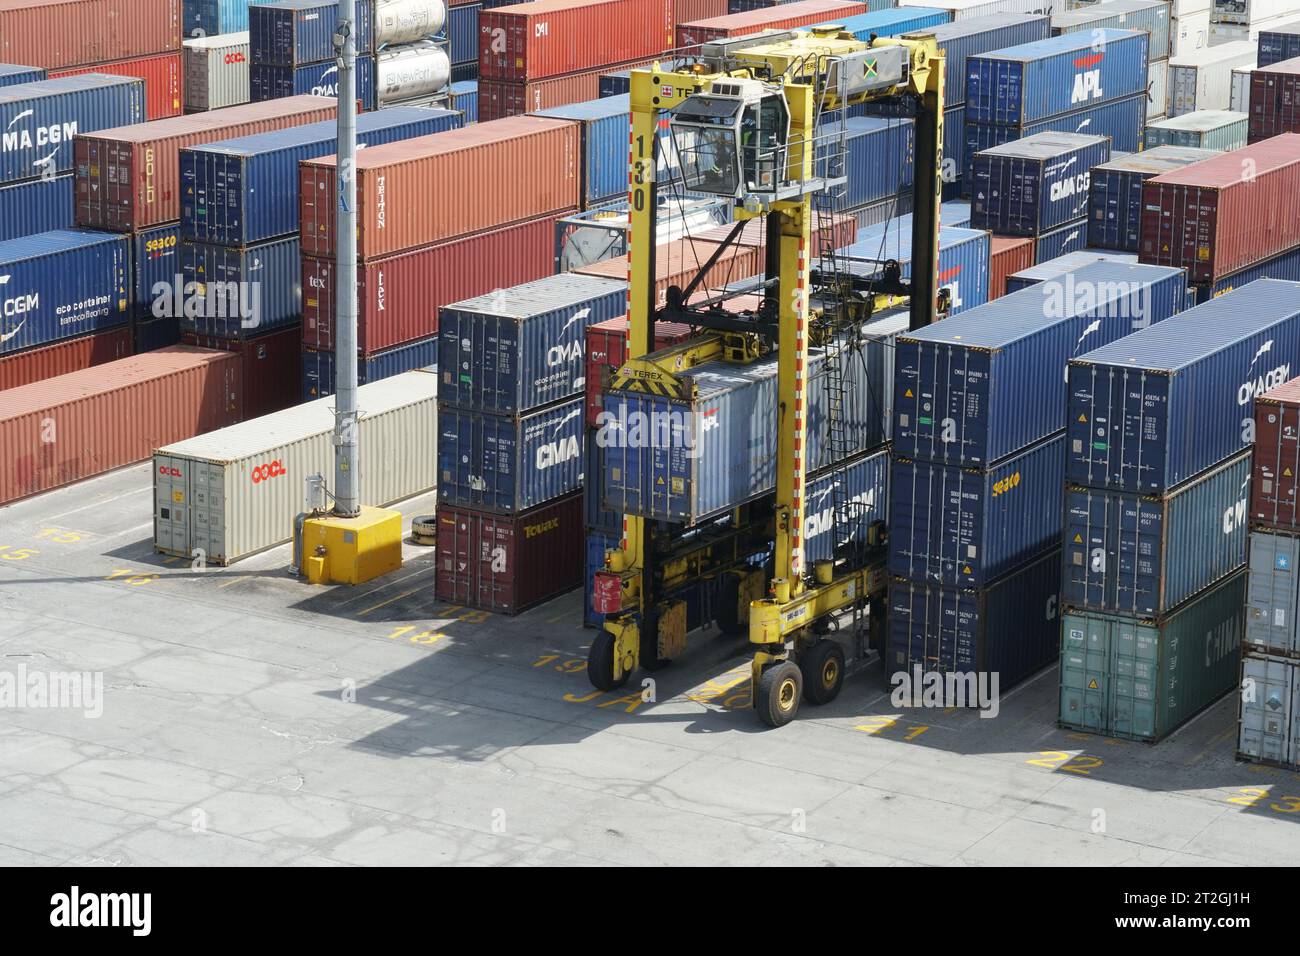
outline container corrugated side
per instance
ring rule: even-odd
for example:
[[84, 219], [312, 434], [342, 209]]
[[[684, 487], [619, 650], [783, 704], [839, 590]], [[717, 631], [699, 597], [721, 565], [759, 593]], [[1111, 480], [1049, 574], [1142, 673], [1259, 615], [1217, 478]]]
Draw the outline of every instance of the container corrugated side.
[[1250, 77], [1249, 112], [1249, 142], [1255, 142], [1284, 133], [1300, 132], [1300, 59], [1292, 59], [1257, 69]]
[[484, 4], [476, 3], [449, 7], [447, 14], [448, 55], [452, 64], [473, 63], [477, 69], [478, 52], [479, 18]]
[[[337, 97], [339, 84], [338, 67], [334, 61], [292, 67], [260, 64], [254, 61], [249, 68], [250, 102], [257, 103], [298, 95]], [[362, 111], [377, 110], [376, 63], [373, 55], [363, 55], [356, 58], [355, 77], [356, 97]]]
[[[865, 543], [872, 523], [887, 521], [889, 509], [890, 460], [888, 450], [866, 454], [823, 473], [808, 477], [802, 545], [805, 563], [833, 559], [836, 539]], [[836, 500], [844, 502], [850, 528], [840, 528], [836, 521]]]
[[[326, 0], [278, 0], [253, 6], [248, 9], [248, 27], [252, 43], [251, 54], [254, 65], [273, 65], [293, 67], [337, 58], [332, 40], [339, 23], [339, 4]], [[360, 56], [374, 52], [375, 3], [370, 0], [354, 0], [355, 52]]]
[[1300, 367], [1300, 283], [1262, 279], [1189, 310], [1167, 325], [1162, 323], [1069, 360], [1067, 432], [1069, 437], [1067, 479], [1076, 485], [1155, 494], [1173, 488], [1252, 443], [1254, 397], [1290, 379]]
[[1300, 56], [1300, 24], [1280, 24], [1260, 31], [1257, 41], [1258, 66], [1262, 67]]
[[1071, 10], [1054, 9], [1051, 20], [1053, 34], [1074, 33], [1102, 28], [1144, 30], [1150, 35], [1149, 60], [1154, 61], [1165, 60], [1170, 54], [1171, 9], [1168, 0], [1104, 0], [1104, 2], [1075, 7]]
[[1136, 255], [1095, 249], [1084, 249], [1050, 259], [1013, 274], [1007, 278], [1007, 291], [1012, 292], [1046, 281], [1058, 278], [1092, 263], [1100, 261], [1135, 264], [1137, 260]]
[[0, 358], [0, 391], [67, 374], [133, 355], [131, 328], [124, 326], [117, 328], [82, 336], [46, 346], [34, 348]]
[[575, 103], [540, 111], [536, 115], [578, 123], [582, 131], [583, 203], [590, 205], [625, 195], [628, 190], [628, 140], [631, 121], [629, 96], [616, 96]]
[[1232, 689], [1238, 677], [1238, 657], [1243, 626], [1241, 611], [1245, 588], [1245, 572], [1240, 572], [1159, 620], [1137, 619], [1094, 612], [1067, 610], [1062, 617], [1059, 724], [1065, 728], [1119, 738], [1157, 742]]
[[945, 80], [944, 101], [946, 106], [957, 106], [965, 103], [966, 87], [966, 64], [969, 57], [992, 51], [1045, 39], [1050, 35], [1050, 18], [1046, 16], [998, 12], [972, 19], [959, 19], [946, 24], [904, 35], [906, 39], [917, 39], [927, 36], [933, 37], [945, 55]]
[[1187, 287], [1180, 269], [1151, 270], [1141, 266], [1097, 261], [1064, 276], [1005, 296], [985, 306], [899, 337], [896, 349], [893, 440], [896, 453], [912, 459], [984, 467], [1061, 429], [1065, 424], [1065, 363], [1097, 344], [1119, 340], [1136, 329], [1159, 323], [1185, 308]]
[[1234, 150], [1246, 145], [1248, 129], [1248, 115], [1228, 110], [1199, 110], [1152, 123], [1147, 126], [1145, 140], [1148, 149], [1164, 146], [1173, 146], [1220, 150]]
[[1296, 479], [1300, 474], [1300, 383], [1293, 379], [1256, 397], [1254, 413], [1254, 428], [1251, 519], [1254, 523], [1282, 529], [1300, 529], [1300, 482]]
[[247, 103], [250, 98], [249, 77], [250, 63], [248, 31], [186, 39], [183, 47], [184, 73], [184, 97], [186, 110], [192, 112], [203, 111]]
[[[510, 117], [598, 98], [601, 76], [616, 64], [575, 73], [537, 80], [518, 81], [478, 78], [478, 102], [479, 120], [486, 121]], [[649, 62], [639, 60], [618, 65], [630, 68], [644, 68], [650, 66]]]
[[861, 41], [867, 41], [873, 34], [877, 37], [895, 37], [948, 24], [950, 20], [949, 12], [935, 8], [914, 7], [905, 9], [897, 8], [877, 9], [865, 14], [829, 19], [824, 25], [838, 25]]
[[[1150, 148], [1143, 152], [1115, 159], [1091, 169], [1088, 202], [1088, 244], [1093, 247], [1136, 252], [1139, 248], [1142, 207], [1142, 183], [1153, 176], [1212, 157], [1218, 150], [1169, 145]], [[1148, 138], [1154, 127], [1148, 126]]]
[[1034, 238], [1021, 238], [992, 235], [990, 247], [990, 267], [989, 302], [999, 299], [1007, 293], [1007, 282], [1010, 275], [1034, 265], [1036, 245]]
[[74, 225], [73, 207], [74, 203], [74, 181], [71, 172], [59, 176], [0, 186], [0, 242], [49, 231], [72, 229]]
[[691, 47], [718, 39], [743, 36], [767, 30], [783, 30], [829, 22], [834, 18], [861, 15], [871, 11], [866, 3], [843, 0], [799, 0], [775, 7], [703, 19], [698, 21], [678, 23], [676, 29], [676, 45], [678, 49]]
[[1266, 530], [1257, 528], [1249, 533], [1248, 556], [1248, 575], [1244, 640], [1245, 649], [1255, 653], [1300, 658], [1300, 580], [1296, 577], [1300, 570], [1300, 536], [1294, 531]]
[[[819, 170], [824, 170], [831, 176], [847, 176], [848, 182], [838, 201], [840, 210], [856, 208], [890, 197], [911, 189], [913, 178], [915, 143], [914, 123], [909, 119], [870, 117], [850, 117], [843, 121], [844, 153], [828, 163], [819, 156]], [[833, 124], [823, 123], [818, 136], [836, 137]]]
[[1198, 304], [1224, 295], [1261, 278], [1273, 278], [1296, 282], [1300, 280], [1300, 246], [1242, 270], [1223, 277], [1212, 283], [1197, 283], [1193, 285]]
[[899, 0], [898, 5], [903, 8], [922, 6], [929, 6], [950, 11], [953, 21], [983, 17], [999, 13], [1011, 13], [1033, 15], [1051, 15], [1055, 0], [936, 0], [932, 3], [927, 0]]
[[245, 418], [254, 418], [282, 410], [300, 402], [301, 392], [300, 335], [295, 327], [277, 329], [242, 339], [235, 339], [186, 333], [180, 339], [184, 344], [236, 353], [242, 358], [242, 398]]
[[462, 113], [465, 125], [478, 122], [478, 80], [464, 80], [466, 81], [453, 82], [450, 88], [449, 107]]
[[[600, 413], [603, 409], [603, 392], [608, 386], [611, 373], [621, 367], [627, 359], [629, 326], [626, 316], [622, 315], [617, 318], [596, 322], [587, 327], [585, 343], [586, 363], [584, 386], [587, 404], [586, 421], [591, 428], [598, 426]], [[656, 321], [653, 348], [654, 352], [692, 337], [692, 328], [686, 324]], [[739, 296], [729, 302], [752, 298], [748, 296]]]
[[1084, 250], [1087, 244], [1087, 220], [1083, 216], [1076, 220], [1039, 235], [1036, 240], [1035, 256], [1036, 262], [1044, 262]]
[[0, 88], [14, 85], [40, 81], [47, 78], [47, 73], [43, 68], [18, 64], [0, 63]]
[[181, 328], [186, 331], [229, 338], [242, 338], [282, 326], [298, 325], [302, 309], [299, 240], [295, 236], [241, 248], [181, 241], [181, 269], [186, 289], [194, 288], [195, 295], [187, 298], [181, 316]]
[[251, 6], [263, 4], [271, 0], [183, 0], [184, 9], [183, 32], [186, 37], [199, 38], [249, 30], [249, 10]]
[[[417, 369], [436, 372], [437, 350], [437, 336], [431, 336], [369, 355], [359, 355], [357, 365], [359, 384], [372, 383]], [[335, 353], [331, 351], [317, 351], [305, 348], [301, 350], [303, 402], [335, 394]]]
[[1227, 110], [1231, 102], [1231, 71], [1237, 67], [1255, 65], [1257, 58], [1257, 45], [1249, 41], [1237, 41], [1219, 45], [1208, 46], [1171, 57], [1169, 63], [1169, 116], [1176, 116], [1200, 110]]
[[185, 309], [184, 282], [181, 260], [181, 242], [179, 225], [175, 222], [133, 232], [128, 236], [131, 245], [132, 307], [132, 319], [145, 321], [166, 317], [176, 321], [179, 331], [179, 319]]
[[1251, 687], [1255, 693], [1241, 696], [1237, 753], [1240, 758], [1274, 764], [1293, 769], [1300, 769], [1300, 666], [1294, 661], [1274, 657], [1243, 655], [1240, 678], [1243, 687]]
[[158, 54], [70, 69], [66, 69], [50, 72], [51, 79], [90, 73], [119, 76], [142, 79], [145, 83], [146, 120], [153, 120], [180, 115], [182, 111], [183, 66], [180, 52], [167, 52]]
[[972, 154], [972, 198], [971, 225], [1001, 234], [1033, 236], [1086, 214], [1090, 168], [1110, 159], [1111, 146], [1104, 137], [1071, 133], [1047, 132]]
[[[988, 301], [990, 236], [986, 231], [946, 225], [939, 229], [938, 285], [950, 292], [950, 316], [984, 304]], [[912, 215], [908, 214], [879, 225], [860, 230], [855, 243], [840, 250], [839, 255], [849, 262], [875, 263], [898, 262], [903, 279], [909, 279], [911, 274]]]
[[[295, 516], [301, 511], [304, 479], [312, 473], [328, 474], [333, 467], [333, 399], [321, 399], [186, 441], [164, 444], [154, 454], [154, 545], [159, 552], [191, 558], [195, 549], [202, 549], [206, 562], [223, 565], [290, 540]], [[431, 490], [436, 482], [436, 376], [418, 371], [362, 386], [358, 391], [361, 490], [367, 502], [382, 506]]]
[[0, 60], [15, 63], [37, 64], [47, 69], [58, 69], [179, 50], [181, 39], [181, 0], [0, 0]]

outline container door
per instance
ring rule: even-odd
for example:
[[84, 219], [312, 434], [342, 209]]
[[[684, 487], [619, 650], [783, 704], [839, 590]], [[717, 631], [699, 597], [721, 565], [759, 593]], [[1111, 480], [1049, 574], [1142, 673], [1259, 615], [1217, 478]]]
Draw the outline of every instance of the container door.
[[1159, 643], [1157, 630], [1129, 620], [1121, 619], [1109, 622], [1112, 638], [1110, 668], [1112, 676], [1109, 706], [1109, 731], [1117, 736], [1139, 739], [1151, 739], [1157, 735], [1157, 718], [1156, 703], [1159, 667]]
[[1060, 719], [1063, 724], [1085, 731], [1100, 733], [1107, 729], [1108, 699], [1110, 689], [1109, 628], [1107, 619], [1073, 614], [1064, 616], [1060, 676], [1061, 690]]
[[224, 564], [226, 560], [226, 543], [225, 512], [226, 506], [225, 467], [221, 465], [195, 461], [192, 465], [191, 492], [191, 511], [193, 523], [192, 538], [192, 549], [202, 549], [204, 559], [211, 563]]
[[1278, 763], [1294, 763], [1300, 756], [1296, 745], [1300, 729], [1300, 665], [1287, 659], [1247, 656], [1242, 661], [1242, 694], [1239, 751], [1244, 755]]
[[154, 459], [155, 517], [155, 545], [161, 552], [188, 557], [191, 548], [190, 539], [191, 517], [189, 485], [189, 471], [193, 463], [186, 459], [156, 454]]
[[1300, 539], [1290, 536], [1257, 531], [1250, 534], [1249, 555], [1249, 569], [1246, 606], [1246, 643], [1261, 650], [1292, 651], [1297, 647], [1296, 613], [1297, 609], [1297, 589], [1296, 566], [1300, 556]]

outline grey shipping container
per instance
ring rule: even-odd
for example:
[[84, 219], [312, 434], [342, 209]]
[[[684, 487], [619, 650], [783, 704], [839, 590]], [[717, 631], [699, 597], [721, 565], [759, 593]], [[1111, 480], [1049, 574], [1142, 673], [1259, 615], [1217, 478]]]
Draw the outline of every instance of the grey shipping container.
[[1064, 437], [1058, 434], [982, 470], [895, 458], [890, 473], [890, 525], [888, 567], [891, 574], [908, 579], [962, 587], [981, 587], [1045, 551], [1060, 547], [1061, 501], [1064, 466]]
[[1249, 570], [1246, 603], [1245, 645], [1248, 649], [1261, 654], [1300, 656], [1300, 629], [1297, 625], [1297, 616], [1300, 612], [1300, 589], [1296, 576], [1300, 569], [1300, 536], [1282, 531], [1258, 529], [1250, 532], [1249, 551]]
[[1262, 278], [1187, 311], [1171, 323], [1155, 325], [1069, 361], [1067, 424], [1068, 444], [1067, 480], [1079, 486], [1157, 493], [1171, 489], [1253, 443], [1253, 412], [1255, 396], [1292, 378], [1300, 364], [1300, 283]]
[[1165, 60], [1170, 54], [1170, 5], [1168, 0], [1105, 0], [1103, 2], [1068, 10], [1055, 8], [1051, 18], [1052, 33], [1059, 34], [1086, 31], [1090, 32], [1102, 28], [1144, 30], [1150, 35], [1149, 60]]
[[1223, 109], [1219, 110], [1203, 109], [1148, 124], [1146, 131], [1146, 144], [1148, 149], [1161, 146], [1175, 146], [1219, 150], [1232, 150], [1247, 145], [1248, 114]]
[[1201, 110], [1227, 110], [1231, 99], [1231, 74], [1234, 67], [1255, 66], [1257, 58], [1257, 43], [1242, 40], [1198, 49], [1171, 57], [1169, 64], [1169, 77], [1170, 117]]
[[1072, 607], [1115, 612], [1136, 617], [1161, 615], [1214, 582], [1243, 567], [1246, 555], [1250, 469], [1250, 452], [1244, 452], [1163, 496], [1149, 497], [1134, 493], [1070, 487], [1065, 496], [1063, 600]]
[[[191, 558], [200, 550], [207, 563], [223, 565], [290, 540], [295, 515], [302, 511], [304, 479], [312, 473], [330, 474], [333, 467], [333, 398], [325, 398], [157, 449], [152, 460], [155, 492], [154, 539], [156, 551]], [[360, 491], [367, 503], [384, 505], [431, 490], [436, 482], [436, 375], [415, 371], [359, 387]]]
[[203, 111], [247, 103], [250, 99], [249, 71], [250, 67], [249, 44], [249, 31], [186, 39], [183, 44], [184, 90], [185, 108], [187, 112]]
[[[833, 559], [836, 540], [866, 542], [872, 523], [887, 521], [890, 463], [888, 450], [882, 449], [836, 467], [825, 473], [808, 479], [805, 501], [805, 523], [803, 539], [803, 552], [807, 562]], [[836, 500], [844, 502], [848, 527], [840, 527], [836, 520]]]
[[1066, 610], [1062, 619], [1059, 724], [1065, 728], [1121, 738], [1157, 742], [1235, 687], [1238, 676], [1238, 654], [1241, 641], [1245, 572], [1240, 572], [1159, 619], [1138, 619], [1097, 612]]
[[1238, 757], [1300, 770], [1300, 661], [1248, 654], [1242, 657], [1241, 678]]
[[1060, 281], [1043, 282], [929, 327], [899, 337], [896, 348], [893, 439], [895, 450], [904, 457], [977, 467], [990, 464], [1064, 427], [1066, 361], [1097, 343], [1110, 342], [1181, 311], [1187, 300], [1187, 283], [1181, 269], [1097, 262], [1065, 275]]

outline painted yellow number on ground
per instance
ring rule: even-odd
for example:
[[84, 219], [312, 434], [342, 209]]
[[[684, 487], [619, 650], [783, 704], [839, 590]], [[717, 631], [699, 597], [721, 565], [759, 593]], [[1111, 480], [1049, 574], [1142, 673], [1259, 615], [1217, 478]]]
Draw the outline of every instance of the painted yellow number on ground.
[[1028, 760], [1026, 764], [1083, 775], [1089, 775], [1093, 769], [1101, 767], [1104, 762], [1099, 758], [1087, 755], [1072, 755], [1064, 752], [1050, 751], [1041, 752], [1039, 757]]
[[898, 721], [894, 718], [879, 716], [867, 717], [865, 722], [855, 727], [856, 730], [875, 735], [896, 725]]
[[27, 548], [19, 548], [15, 549], [8, 545], [0, 545], [0, 559], [15, 561], [25, 560], [40, 553], [37, 549]]
[[408, 642], [421, 645], [431, 645], [446, 636], [442, 633], [431, 629], [420, 630], [415, 626], [401, 626], [393, 629], [388, 636], [388, 639], [393, 640], [409, 635]]
[[155, 573], [143, 573], [130, 569], [117, 569], [105, 578], [105, 580], [121, 580], [131, 586], [138, 586], [154, 582], [159, 579], [159, 575]]
[[1239, 789], [1239, 795], [1227, 798], [1227, 802], [1252, 808], [1263, 805], [1267, 802], [1267, 808], [1276, 812], [1286, 814], [1300, 813], [1300, 797], [1294, 796], [1282, 796], [1269, 801], [1269, 790], [1263, 788], [1249, 787]]
[[82, 533], [55, 528], [44, 528], [35, 537], [52, 541], [56, 543], [74, 543], [83, 540], [84, 536]]

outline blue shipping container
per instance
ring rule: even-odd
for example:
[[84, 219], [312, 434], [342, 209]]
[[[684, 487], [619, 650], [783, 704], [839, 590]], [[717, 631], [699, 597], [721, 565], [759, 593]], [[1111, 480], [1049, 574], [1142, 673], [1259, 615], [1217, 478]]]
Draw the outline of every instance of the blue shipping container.
[[1092, 168], [1088, 199], [1088, 244], [1094, 247], [1137, 252], [1139, 243], [1142, 184], [1146, 179], [1218, 155], [1218, 150], [1173, 146], [1160, 146], [1143, 152], [1116, 157], [1113, 152], [1111, 160]]
[[183, 35], [187, 37], [202, 37], [220, 34], [245, 31], [249, 29], [249, 7], [269, 2], [269, 0], [182, 0]]
[[897, 338], [893, 438], [896, 453], [909, 459], [985, 467], [1060, 430], [1064, 426], [1066, 362], [1099, 344], [1109, 343], [1181, 311], [1187, 303], [1187, 284], [1182, 269], [1097, 262], [1065, 275], [1060, 282], [1045, 282], [1002, 297], [987, 305]]
[[182, 315], [182, 331], [233, 339], [243, 339], [278, 327], [294, 325], [301, 317], [300, 239], [295, 236], [253, 246], [238, 248], [182, 241], [181, 268], [187, 287], [187, 306]]
[[54, 176], [0, 187], [0, 242], [48, 231], [73, 228], [75, 224], [74, 197], [75, 185], [73, 173]]
[[945, 191], [954, 187], [960, 194], [962, 178], [968, 166], [966, 154], [965, 113], [964, 105], [944, 109], [943, 147], [944, 165], [943, 174]]
[[[338, 129], [334, 120], [286, 129], [205, 144], [180, 150], [181, 204], [181, 234], [187, 239], [222, 245], [246, 245], [299, 231], [298, 162], [335, 153]], [[359, 115], [356, 120], [358, 148], [460, 128], [461, 118], [455, 111], [417, 107], [395, 107]]]
[[945, 53], [945, 80], [944, 101], [946, 106], [956, 106], [965, 103], [967, 59], [972, 56], [1048, 38], [1050, 34], [1050, 20], [1049, 16], [996, 13], [983, 16], [961, 19], [929, 29], [906, 34], [906, 38], [934, 37], [941, 51]]
[[[805, 519], [802, 546], [806, 562], [833, 559], [836, 538], [865, 543], [872, 523], [887, 521], [889, 502], [888, 489], [890, 466], [888, 449], [867, 454], [821, 475], [809, 477], [805, 502]], [[836, 497], [842, 498], [851, 528], [840, 528], [835, 519]]]
[[1146, 92], [1149, 33], [1105, 28], [1081, 33], [1071, 33], [971, 57], [967, 61], [966, 111], [970, 122], [1018, 127]]
[[[338, 24], [338, 4], [332, 0], [278, 0], [248, 9], [248, 27], [250, 34], [250, 62], [255, 65], [274, 65], [290, 67], [336, 59], [333, 40]], [[373, 29], [376, 9], [372, 0], [356, 0], [354, 17], [356, 53], [360, 55], [374, 52]]]
[[1071, 487], [1067, 489], [1064, 543], [1063, 598], [1072, 607], [1115, 612], [1138, 618], [1151, 618], [1165, 613], [1197, 592], [1246, 564], [1251, 455], [1246, 451], [1164, 496]]
[[[993, 698], [1056, 660], [1060, 629], [1058, 613], [1059, 589], [1059, 551], [1053, 551], [982, 590], [961, 589], [904, 581], [891, 582], [888, 603], [888, 643], [884, 665], [888, 675], [907, 674], [918, 697], [917, 673], [989, 674], [989, 690]], [[975, 705], [968, 692], [964, 702], [947, 688], [943, 695], [944, 706]]]
[[[603, 98], [609, 96], [625, 95], [630, 93], [630, 81], [631, 69], [599, 75], [598, 81], [598, 97]], [[664, 70], [673, 71], [690, 64], [694, 61], [689, 59], [670, 59], [661, 61], [661, 66]], [[485, 9], [494, 5], [485, 4]]]
[[984, 150], [973, 155], [972, 202], [971, 225], [1003, 235], [1035, 237], [1057, 226], [1076, 220], [1086, 214], [1090, 168], [1110, 159], [1110, 145], [1103, 136], [1048, 132]]
[[843, 156], [834, 156], [827, 169], [824, 152], [820, 164], [823, 171], [832, 176], [844, 175], [848, 179], [838, 205], [841, 210], [853, 209], [894, 196], [912, 188], [915, 156], [915, 131], [911, 119], [858, 116], [820, 126], [818, 135], [828, 140], [836, 135], [835, 129], [843, 123], [845, 140]]
[[452, 83], [450, 93], [449, 107], [462, 113], [465, 124], [478, 122], [478, 85], [477, 80], [465, 80]]
[[[384, 351], [358, 356], [358, 384], [365, 384], [417, 369], [436, 367], [437, 355], [437, 336], [433, 335]], [[335, 393], [335, 357], [333, 351], [316, 351], [303, 348], [302, 356], [303, 401], [309, 401]]]
[[1261, 30], [1258, 37], [1258, 51], [1257, 68], [1262, 68], [1286, 60], [1300, 57], [1300, 24], [1283, 24], [1273, 29]]
[[971, 203], [963, 201], [950, 201], [940, 204], [940, 219], [943, 226], [962, 227], [970, 226]]
[[617, 548], [622, 534], [612, 534], [588, 528], [586, 534], [586, 557], [584, 573], [584, 626], [598, 628], [602, 625], [606, 615], [597, 613], [593, 606], [594, 591], [593, 584], [594, 575], [599, 571], [604, 570], [605, 555], [606, 549]]
[[439, 313], [439, 401], [458, 407], [505, 414], [521, 412], [583, 393], [585, 385], [585, 336], [588, 325], [625, 315], [627, 303], [626, 282], [566, 272], [443, 307]]
[[478, 54], [479, 14], [483, 8], [481, 4], [467, 4], [451, 7], [447, 12], [448, 55], [453, 64], [477, 62]]
[[[312, 95], [338, 97], [338, 66], [332, 61], [293, 67], [252, 63], [249, 69], [251, 102], [261, 102], [296, 95]], [[368, 111], [376, 109], [375, 60], [373, 54], [356, 57], [356, 93], [362, 109]]]
[[577, 122], [581, 128], [582, 174], [584, 204], [588, 206], [626, 195], [628, 191], [630, 108], [630, 96], [624, 95], [603, 98], [537, 111], [534, 115]]
[[496, 415], [439, 405], [438, 430], [439, 501], [494, 512], [517, 513], [581, 488], [583, 481], [584, 400], [580, 398], [516, 416]]
[[[938, 285], [949, 290], [952, 316], [986, 303], [988, 299], [990, 267], [990, 235], [986, 231], [945, 225], [940, 228], [939, 240]], [[856, 243], [839, 251], [840, 255], [850, 261], [882, 264], [891, 260], [898, 262], [903, 278], [910, 278], [913, 234], [911, 213], [881, 224], [859, 230]]]
[[184, 286], [181, 252], [180, 228], [175, 222], [131, 233], [132, 260], [133, 312], [137, 319], [146, 320], [168, 316], [177, 321], [182, 311], [176, 308], [176, 289]]
[[1068, 480], [1075, 485], [1159, 494], [1173, 488], [1252, 444], [1254, 397], [1294, 377], [1300, 365], [1300, 283], [1263, 278], [1189, 310], [1173, 322], [1149, 328], [1070, 360], [1068, 372]]
[[12, 182], [69, 172], [73, 169], [73, 137], [78, 134], [143, 122], [146, 118], [144, 102], [145, 83], [142, 79], [101, 74], [85, 74], [0, 88], [0, 131], [3, 135], [3, 148], [0, 152], [0, 182]]
[[605, 510], [602, 505], [602, 474], [604, 466], [604, 454], [596, 439], [596, 431], [588, 427], [584, 446], [586, 458], [584, 465], [584, 523], [588, 529], [601, 531], [611, 534], [622, 531], [623, 515], [618, 512]]
[[1296, 248], [1277, 256], [1256, 264], [1240, 272], [1221, 278], [1211, 285], [1198, 285], [1194, 287], [1198, 304], [1224, 295], [1261, 278], [1269, 278], [1300, 282], [1300, 248]]
[[178, 317], [154, 318], [144, 318], [137, 316], [132, 325], [133, 347], [134, 353], [138, 354], [178, 344], [181, 338], [180, 322]]
[[1104, 0], [1104, 2], [1086, 6], [1077, 5], [1071, 10], [1055, 9], [1052, 18], [1053, 34], [1090, 32], [1096, 29], [1106, 27], [1129, 30], [1145, 30], [1150, 34], [1149, 63], [1167, 59], [1170, 54], [1171, 5], [1167, 0]]
[[1035, 245], [1035, 262], [1044, 262], [1084, 250], [1087, 245], [1087, 221], [1081, 218], [1042, 234], [1037, 237]]
[[127, 237], [107, 233], [58, 230], [0, 243], [0, 289], [0, 355], [6, 354], [123, 325], [129, 320], [130, 284], [130, 252]]
[[1131, 264], [1138, 264], [1137, 256], [1132, 254], [1085, 248], [1081, 250], [1056, 257], [1013, 274], [1007, 278], [1007, 292], [1013, 292], [1061, 276], [1095, 262], [1104, 261]]
[[1062, 530], [1061, 500], [1064, 475], [1064, 436], [1059, 434], [1003, 459], [992, 467], [980, 470], [895, 458], [890, 475], [889, 573], [911, 580], [963, 587], [982, 587], [1044, 551], [1059, 547]]
[[859, 40], [865, 41], [873, 34], [879, 37], [894, 37], [935, 26], [947, 24], [950, 20], [950, 13], [945, 10], [917, 6], [913, 7], [882, 9], [867, 13], [830, 20], [816, 26], [840, 25], [844, 31], [851, 33]]
[[0, 65], [0, 87], [4, 87], [46, 80], [47, 75], [45, 70], [38, 67], [6, 63]]

